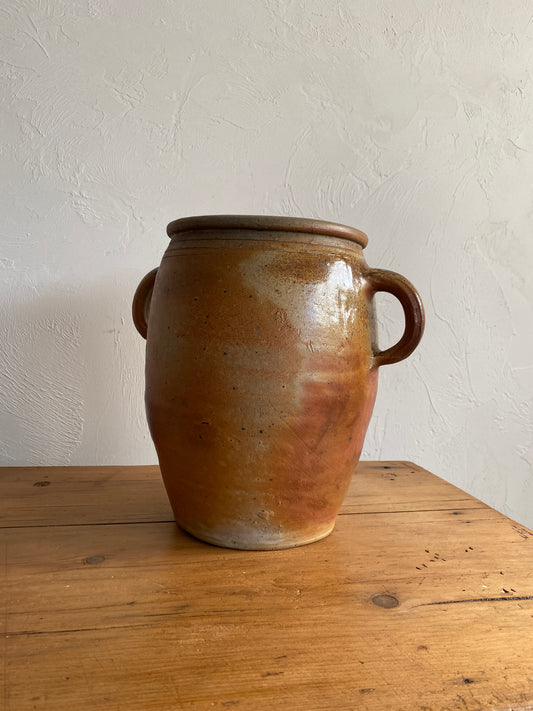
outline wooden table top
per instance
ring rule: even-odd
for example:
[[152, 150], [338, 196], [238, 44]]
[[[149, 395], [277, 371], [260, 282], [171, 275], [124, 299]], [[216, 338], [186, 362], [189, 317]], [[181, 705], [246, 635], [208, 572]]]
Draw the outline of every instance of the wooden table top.
[[248, 552], [216, 548], [193, 539], [175, 526], [157, 467], [4, 468], [0, 473], [0, 524], [3, 684], [0, 695], [5, 711], [47, 710], [92, 711], [257, 710], [324, 711], [348, 710], [533, 709], [533, 533], [420, 467], [406, 462], [360, 463], [333, 534], [318, 543], [283, 551]]

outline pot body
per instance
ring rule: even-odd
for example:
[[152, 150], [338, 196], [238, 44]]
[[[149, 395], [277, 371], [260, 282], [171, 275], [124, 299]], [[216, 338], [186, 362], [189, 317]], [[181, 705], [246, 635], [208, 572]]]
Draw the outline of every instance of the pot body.
[[372, 296], [380, 288], [379, 275], [390, 274], [368, 269], [363, 256], [364, 235], [354, 230], [348, 238], [335, 232], [335, 225], [305, 220], [215, 217], [182, 219], [169, 225], [171, 242], [158, 269], [149, 274], [134, 303], [137, 324], [146, 329], [146, 407], [151, 434], [157, 450], [164, 483], [178, 524], [192, 535], [213, 544], [242, 549], [272, 549], [292, 547], [317, 540], [330, 534], [361, 452], [376, 393], [379, 359]]

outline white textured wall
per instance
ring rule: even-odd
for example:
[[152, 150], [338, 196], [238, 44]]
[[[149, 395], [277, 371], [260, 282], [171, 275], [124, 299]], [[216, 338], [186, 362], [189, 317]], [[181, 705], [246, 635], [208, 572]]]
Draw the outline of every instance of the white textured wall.
[[[368, 458], [407, 458], [417, 461], [524, 523], [533, 526], [532, 415], [533, 377], [533, 212], [533, 10], [525, 0], [417, 0], [228, 0], [4, 0], [0, 9], [1, 145], [1, 353], [0, 460], [4, 465], [47, 464], [147, 463], [156, 461], [143, 412], [143, 344], [130, 321], [130, 301], [139, 277], [158, 263], [167, 242], [165, 223], [185, 215], [217, 213], [272, 213], [331, 219], [361, 228], [369, 234], [368, 263], [402, 272], [421, 290], [429, 322], [423, 344], [409, 361], [382, 369], [379, 397], [363, 455]], [[383, 340], [398, 334], [399, 310], [382, 298]]]

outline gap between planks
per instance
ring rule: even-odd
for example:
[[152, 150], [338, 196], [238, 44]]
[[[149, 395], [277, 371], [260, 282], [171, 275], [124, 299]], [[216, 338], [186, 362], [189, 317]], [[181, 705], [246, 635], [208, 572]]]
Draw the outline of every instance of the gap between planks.
[[[44, 528], [68, 528], [72, 527], [138, 525], [155, 524], [167, 524], [176, 523], [174, 519], [169, 519], [165, 520], [159, 519], [157, 520], [133, 521], [81, 522], [83, 523], [31, 524], [25, 524], [4, 526], [0, 525], [0, 530]], [[372, 511], [340, 511], [338, 516], [356, 516], [389, 515], [416, 513], [420, 513], [456, 511], [477, 511], [491, 508], [483, 504], [480, 506], [458, 507], [443, 508], [415, 509], [401, 509], [392, 511], [388, 510]]]

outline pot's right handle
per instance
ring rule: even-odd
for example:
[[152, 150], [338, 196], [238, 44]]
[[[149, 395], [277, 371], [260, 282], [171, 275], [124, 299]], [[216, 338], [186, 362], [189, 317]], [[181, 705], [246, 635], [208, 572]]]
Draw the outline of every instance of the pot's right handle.
[[391, 271], [378, 269], [370, 269], [365, 276], [370, 296], [378, 292], [386, 292], [395, 296], [401, 303], [405, 317], [405, 328], [401, 339], [394, 345], [382, 351], [378, 349], [374, 354], [374, 365], [379, 366], [395, 363], [407, 358], [415, 349], [419, 343], [423, 334], [425, 322], [424, 308], [419, 294], [410, 282], [401, 275]]
[[146, 339], [147, 335], [149, 314], [150, 306], [154, 284], [158, 269], [159, 268], [155, 268], [145, 275], [137, 287], [133, 300], [132, 307], [132, 314], [134, 323], [141, 336]]

